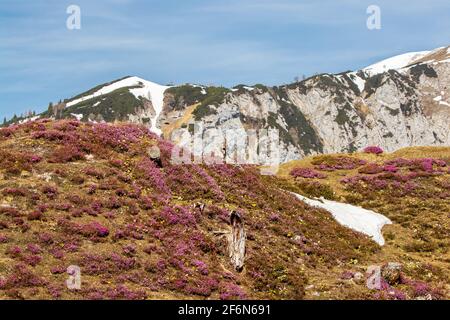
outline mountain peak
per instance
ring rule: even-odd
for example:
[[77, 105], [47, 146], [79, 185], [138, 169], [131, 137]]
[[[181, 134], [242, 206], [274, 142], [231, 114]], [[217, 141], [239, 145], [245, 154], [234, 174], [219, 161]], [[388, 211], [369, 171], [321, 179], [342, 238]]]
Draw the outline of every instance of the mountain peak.
[[445, 47], [440, 47], [436, 49], [429, 51], [410, 52], [394, 56], [383, 60], [373, 64], [363, 69], [361, 69], [371, 76], [385, 72], [392, 69], [398, 70], [406, 67], [411, 65], [423, 62], [444, 62], [445, 60], [450, 58], [450, 46]]
[[[141, 78], [136, 76], [128, 76], [114, 81], [97, 87], [76, 98], [70, 100], [66, 103], [66, 107], [70, 107], [78, 105], [88, 101], [94, 102], [94, 100], [120, 89], [128, 89], [128, 92], [133, 95], [136, 99], [140, 100], [144, 99], [150, 101], [153, 108], [153, 111], [149, 117], [151, 122], [151, 128], [156, 134], [161, 134], [161, 130], [156, 125], [156, 120], [162, 111], [163, 107], [164, 93], [170, 86], [164, 86]], [[96, 101], [93, 105], [100, 104], [103, 99]], [[79, 116], [78, 114], [74, 114], [75, 117]]]

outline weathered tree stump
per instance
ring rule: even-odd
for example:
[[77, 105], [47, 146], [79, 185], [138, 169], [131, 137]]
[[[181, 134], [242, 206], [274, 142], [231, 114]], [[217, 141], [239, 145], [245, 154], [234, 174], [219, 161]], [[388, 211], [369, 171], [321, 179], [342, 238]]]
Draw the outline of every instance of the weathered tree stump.
[[246, 249], [245, 247], [246, 243], [246, 234], [241, 216], [238, 212], [232, 211], [230, 215], [231, 232], [227, 235], [229, 254], [230, 260], [236, 271], [241, 272], [244, 266]]

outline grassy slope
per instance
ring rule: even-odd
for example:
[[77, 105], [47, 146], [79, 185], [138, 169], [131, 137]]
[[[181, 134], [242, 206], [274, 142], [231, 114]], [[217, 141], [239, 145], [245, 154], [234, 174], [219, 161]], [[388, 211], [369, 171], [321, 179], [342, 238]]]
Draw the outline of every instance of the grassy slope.
[[[369, 264], [371, 257], [381, 249], [364, 236], [338, 225], [327, 212], [311, 208], [279, 189], [283, 184], [274, 177], [261, 177], [255, 167], [176, 165], [170, 163], [171, 145], [147, 132], [144, 128], [128, 125], [85, 124], [74, 121], [47, 121], [43, 120], [0, 130], [0, 298], [137, 299], [173, 298], [198, 299], [239, 299], [244, 298], [289, 299], [314, 298], [307, 286], [313, 284], [320, 297], [349, 298], [371, 298], [373, 293], [361, 285], [343, 292], [340, 274], [346, 270]], [[232, 209], [241, 211], [248, 235], [246, 264], [242, 273], [235, 272], [229, 262], [225, 240], [215, 232], [229, 230], [229, 213]], [[80, 266], [82, 274], [82, 286], [80, 291], [70, 291], [65, 287], [66, 268], [71, 265]], [[158, 145], [162, 154], [162, 169], [147, 157], [148, 149]], [[197, 202], [207, 204], [204, 213], [193, 207]]]
[[[434, 158], [446, 161], [447, 167], [442, 168], [443, 174], [428, 174], [418, 169], [419, 176], [411, 180], [417, 188], [411, 192], [399, 192], [393, 187], [386, 187], [379, 190], [372, 190], [370, 183], [362, 183], [354, 186], [341, 183], [342, 179], [355, 176], [378, 176], [386, 173], [372, 174], [362, 174], [358, 172], [365, 165], [359, 165], [352, 169], [328, 171], [318, 169], [317, 163], [321, 160], [335, 163], [338, 158], [345, 155], [335, 155], [311, 157], [285, 164], [281, 168], [279, 174], [282, 179], [286, 179], [293, 185], [292, 189], [309, 196], [323, 196], [345, 202], [349, 202], [368, 209], [372, 209], [389, 217], [395, 223], [384, 227], [383, 232], [387, 242], [381, 250], [367, 260], [371, 263], [379, 265], [388, 261], [399, 262], [403, 264], [405, 274], [435, 286], [448, 289], [450, 269], [449, 240], [448, 235], [450, 234], [449, 217], [450, 207], [448, 166], [450, 158], [450, 148], [440, 147], [412, 147], [399, 150], [393, 153], [377, 155], [362, 153], [357, 153], [350, 155], [354, 158], [381, 165], [387, 161], [400, 158], [411, 159]], [[294, 178], [289, 175], [293, 168], [309, 168], [326, 175], [324, 179]], [[380, 179], [392, 184], [396, 176], [389, 174]], [[398, 171], [399, 175], [406, 175], [415, 168], [406, 167]], [[319, 283], [333, 287], [329, 280], [318, 279]], [[400, 284], [398, 288], [402, 289], [409, 294], [413, 295], [408, 287]], [[400, 189], [406, 184], [402, 182], [398, 188]], [[338, 295], [332, 291], [331, 296]], [[368, 267], [359, 265], [354, 267]], [[434, 166], [434, 170], [440, 170]]]

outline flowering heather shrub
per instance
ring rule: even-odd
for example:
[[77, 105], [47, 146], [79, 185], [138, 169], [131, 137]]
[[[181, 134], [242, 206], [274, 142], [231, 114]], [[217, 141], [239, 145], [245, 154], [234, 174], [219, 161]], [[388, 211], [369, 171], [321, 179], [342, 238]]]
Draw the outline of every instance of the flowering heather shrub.
[[14, 217], [18, 217], [22, 216], [18, 209], [10, 207], [0, 207], [0, 214], [7, 216]]
[[417, 159], [412, 159], [408, 165], [410, 170], [415, 171], [422, 171], [430, 173], [437, 172], [439, 171], [439, 168], [442, 168], [447, 166], [446, 162], [442, 160], [438, 159], [428, 158], [421, 158]]
[[170, 207], [166, 206], [160, 211], [160, 215], [163, 220], [170, 224], [194, 225], [196, 224], [195, 218], [192, 214], [187, 208], [180, 206]]
[[65, 133], [57, 130], [44, 130], [40, 131], [37, 131], [32, 134], [32, 138], [37, 139], [44, 139], [50, 141], [54, 141], [71, 140], [69, 136]]
[[51, 234], [47, 233], [42, 233], [38, 234], [39, 241], [44, 245], [49, 245], [53, 243], [54, 241], [53, 236]]
[[88, 167], [83, 170], [83, 174], [84, 172], [86, 175], [94, 177], [100, 180], [101, 179], [105, 178], [106, 176], [105, 172], [104, 172], [99, 169], [92, 167]]
[[22, 258], [22, 261], [29, 265], [34, 267], [40, 263], [42, 259], [43, 258], [37, 255], [27, 255]]
[[44, 280], [33, 273], [26, 265], [22, 264], [18, 264], [14, 266], [13, 273], [8, 276], [0, 285], [0, 289], [7, 289], [16, 288], [14, 289], [25, 287], [40, 287], [46, 284]]
[[58, 131], [68, 132], [78, 130], [76, 129], [80, 126], [80, 122], [75, 120], [62, 120], [64, 121], [57, 122], [53, 124], [52, 128]]
[[185, 292], [190, 295], [196, 295], [205, 297], [209, 297], [213, 291], [217, 290], [218, 286], [218, 282], [217, 280], [210, 278], [205, 279], [207, 280], [202, 280], [196, 281], [190, 284], [186, 284], [182, 283], [182, 288], [184, 288], [184, 292]]
[[58, 220], [58, 225], [62, 227], [65, 231], [74, 234], [78, 234], [82, 235], [86, 237], [107, 237], [109, 234], [109, 229], [98, 222], [93, 222], [85, 224], [77, 224], [65, 219]]
[[280, 215], [276, 213], [271, 213], [269, 217], [269, 220], [273, 222], [276, 222], [280, 220]]
[[354, 169], [361, 166], [367, 162], [365, 160], [361, 160], [353, 157], [345, 156], [324, 155], [320, 155], [313, 158], [312, 162], [316, 169], [324, 171], [348, 170]]
[[38, 163], [42, 161], [42, 157], [38, 155], [31, 154], [28, 154], [24, 156], [28, 159], [28, 162], [33, 163]]
[[109, 162], [113, 167], [120, 168], [124, 165], [124, 162], [122, 160], [118, 159], [111, 159]]
[[326, 178], [326, 175], [309, 168], [305, 168], [297, 167], [293, 169], [292, 169], [290, 173], [290, 175], [294, 177], [295, 178], [299, 177], [306, 178], [317, 178], [322, 179]]
[[31, 252], [33, 254], [38, 254], [42, 253], [42, 250], [38, 245], [34, 244], [28, 244], [27, 247], [27, 251]]
[[237, 174], [237, 167], [231, 165], [225, 164], [215, 164], [211, 166], [210, 166], [213, 170], [217, 172], [219, 176], [224, 177], [229, 177], [227, 178], [235, 177]]
[[193, 260], [192, 263], [202, 275], [208, 275], [209, 273], [207, 265], [202, 261], [200, 260]]
[[19, 257], [21, 255], [22, 251], [20, 247], [16, 246], [12, 246], [7, 249], [6, 254], [12, 257]]
[[5, 196], [24, 197], [28, 194], [28, 190], [27, 190], [23, 188], [6, 188], [4, 190], [3, 188], [2, 194]]
[[153, 208], [153, 202], [151, 198], [150, 197], [142, 196], [144, 197], [140, 197], [139, 202], [140, 208], [144, 210], [149, 210]]
[[66, 273], [67, 269], [67, 268], [62, 265], [57, 265], [53, 267], [50, 270], [51, 273], [54, 274], [62, 274]]
[[390, 172], [394, 173], [398, 171], [400, 169], [394, 165], [385, 165], [381, 168], [383, 168], [383, 171], [388, 172]]
[[353, 279], [354, 275], [354, 272], [349, 271], [345, 271], [341, 274], [340, 278], [344, 280], [348, 280]]
[[219, 288], [220, 294], [220, 299], [223, 300], [241, 300], [246, 299], [246, 295], [242, 288], [235, 284], [229, 283], [221, 283]]
[[94, 234], [100, 237], [105, 237], [109, 235], [109, 229], [97, 222], [94, 222], [83, 226], [83, 228], [82, 233], [85, 235], [89, 235], [93, 233], [94, 231]]
[[393, 165], [397, 167], [406, 167], [411, 166], [414, 162], [413, 160], [401, 158], [396, 158], [394, 159], [385, 161], [384, 164], [385, 165]]
[[128, 244], [124, 246], [123, 247], [123, 251], [125, 255], [130, 256], [134, 256], [136, 253], [136, 246], [132, 244]]
[[101, 254], [83, 253], [78, 258], [77, 264], [82, 268], [84, 274], [91, 275], [114, 274], [121, 273], [125, 271], [131, 270], [140, 266], [135, 258], [124, 257], [116, 253], [106, 254]]
[[171, 192], [170, 191], [166, 184], [163, 173], [161, 171], [156, 165], [153, 161], [148, 158], [144, 158], [136, 164], [136, 175], [141, 178], [144, 178], [149, 185], [153, 187], [161, 193], [163, 197], [170, 197]]
[[56, 149], [49, 157], [48, 162], [53, 163], [64, 163], [82, 160], [85, 159], [85, 153], [84, 153], [78, 149], [78, 147], [71, 145], [67, 145], [69, 146], [63, 146], [59, 148]]
[[53, 249], [48, 252], [56, 259], [62, 260], [64, 257], [64, 252], [61, 250], [57, 249]]
[[103, 207], [110, 209], [117, 209], [121, 208], [123, 204], [121, 200], [117, 197], [115, 196], [113, 196], [108, 198], [103, 204], [102, 203]]
[[103, 289], [89, 289], [84, 295], [90, 300], [144, 300], [147, 296], [144, 290], [133, 290], [128, 288], [123, 285], [119, 285], [113, 288]]
[[28, 154], [24, 154], [23, 152], [14, 152], [0, 149], [0, 169], [4, 169], [6, 173], [13, 175], [19, 175], [23, 171], [27, 171], [31, 172], [33, 167]]
[[55, 205], [53, 206], [55, 210], [66, 211], [68, 211], [73, 207], [72, 204], [68, 203], [55, 203], [57, 204], [53, 204]]
[[50, 199], [55, 199], [58, 194], [58, 189], [56, 187], [50, 186], [44, 186], [42, 189], [43, 194], [44, 194]]
[[363, 152], [365, 153], [376, 154], [380, 154], [384, 152], [383, 149], [377, 146], [369, 146], [365, 148], [364, 148]]
[[0, 128], [0, 138], [8, 138], [12, 136], [14, 134], [15, 130], [14, 128]]
[[[8, 236], [4, 235], [5, 234], [0, 234], [0, 243], [3, 244], [8, 242], [9, 240]], [[0, 228], [1, 230], [1, 226]]]
[[149, 134], [148, 129], [134, 125], [128, 124], [114, 125], [103, 123], [99, 124], [94, 124], [90, 129], [92, 137], [98, 142], [103, 145], [111, 147], [119, 151], [127, 151], [132, 143], [139, 141], [142, 137]]
[[195, 165], [191, 165], [193, 166], [190, 166], [190, 169], [198, 175], [205, 180], [207, 188], [212, 191], [219, 200], [223, 200], [224, 199], [224, 195], [222, 191], [214, 178], [209, 175], [204, 169], [199, 166]]
[[49, 294], [50, 294], [53, 299], [57, 299], [61, 297], [62, 293], [62, 288], [56, 285], [52, 284], [51, 284], [47, 286], [47, 290]]

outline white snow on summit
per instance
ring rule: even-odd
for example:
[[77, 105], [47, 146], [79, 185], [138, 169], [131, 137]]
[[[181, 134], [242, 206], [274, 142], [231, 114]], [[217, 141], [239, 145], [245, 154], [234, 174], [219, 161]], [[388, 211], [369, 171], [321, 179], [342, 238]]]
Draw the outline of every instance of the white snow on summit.
[[381, 73], [385, 72], [392, 69], [400, 69], [405, 67], [409, 65], [415, 61], [422, 58], [430, 53], [432, 51], [423, 51], [419, 52], [412, 52], [399, 55], [383, 60], [377, 63], [370, 65], [362, 70], [372, 76]]
[[112, 92], [118, 89], [126, 87], [138, 87], [128, 89], [136, 98], [142, 97], [151, 101], [156, 114], [151, 120], [152, 125], [151, 130], [159, 135], [163, 132], [156, 125], [156, 121], [161, 113], [163, 108], [164, 93], [170, 86], [164, 86], [136, 77], [129, 77], [105, 86], [92, 94], [68, 102], [66, 106], [69, 107], [77, 104]]

